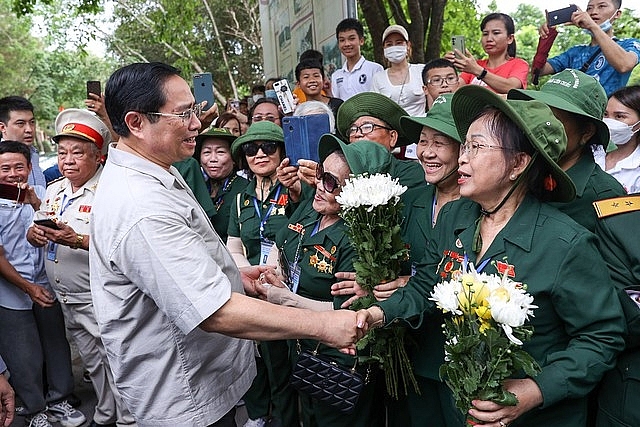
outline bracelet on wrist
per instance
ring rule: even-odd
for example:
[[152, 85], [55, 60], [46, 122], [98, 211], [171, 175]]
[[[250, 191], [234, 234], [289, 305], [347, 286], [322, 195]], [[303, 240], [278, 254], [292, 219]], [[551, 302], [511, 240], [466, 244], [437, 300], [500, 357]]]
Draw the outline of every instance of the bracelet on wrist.
[[483, 80], [486, 76], [488, 72], [489, 71], [485, 68], [483, 68], [482, 72], [478, 75], [476, 76], [478, 80]]
[[76, 234], [76, 238], [75, 243], [73, 247], [77, 249], [80, 248], [82, 248], [84, 241], [84, 235], [80, 234]]

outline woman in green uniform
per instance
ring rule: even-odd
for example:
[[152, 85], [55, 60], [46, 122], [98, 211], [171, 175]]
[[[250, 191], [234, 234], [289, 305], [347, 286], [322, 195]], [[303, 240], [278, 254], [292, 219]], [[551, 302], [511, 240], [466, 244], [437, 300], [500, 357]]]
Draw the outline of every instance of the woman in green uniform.
[[567, 148], [563, 156], [557, 162], [576, 185], [576, 199], [567, 203], [554, 203], [553, 205], [589, 230], [594, 232], [597, 219], [591, 206], [594, 201], [623, 195], [627, 192], [615, 179], [601, 169], [595, 162], [592, 147], [599, 145], [605, 148], [609, 145], [609, 130], [602, 120], [607, 106], [607, 97], [603, 88], [595, 78], [577, 70], [568, 69], [554, 75], [541, 87], [540, 91], [526, 90], [511, 90], [508, 94], [508, 99], [536, 100], [546, 104], [551, 108], [556, 118], [562, 122], [567, 136]]
[[439, 214], [435, 238], [429, 242], [424, 258], [407, 284], [369, 310], [371, 315], [370, 324], [386, 324], [403, 321], [415, 328], [437, 309], [429, 298], [433, 285], [442, 280], [447, 280], [467, 262], [473, 262], [477, 270], [490, 274], [508, 273], [516, 281], [525, 283], [537, 306], [531, 324], [536, 332], [524, 347], [543, 368], [537, 376], [506, 380], [503, 386], [518, 397], [518, 405], [505, 407], [492, 402], [475, 400], [468, 413], [489, 427], [519, 426], [584, 427], [587, 421], [586, 396], [615, 361], [615, 356], [623, 346], [624, 322], [621, 315], [621, 308], [606, 267], [597, 249], [595, 236], [543, 201], [568, 202], [576, 195], [573, 183], [556, 162], [566, 147], [566, 136], [562, 125], [547, 106], [537, 101], [506, 100], [484, 88], [470, 85], [459, 89], [452, 98], [452, 113], [459, 133], [466, 136], [458, 161], [461, 199], [445, 205]]
[[[400, 122], [405, 134], [412, 140], [417, 141], [416, 153], [425, 173], [425, 178], [429, 185], [409, 190], [403, 195], [404, 207], [403, 239], [410, 247], [409, 269], [405, 270], [403, 278], [406, 283], [415, 272], [415, 267], [422, 259], [428, 242], [434, 238], [434, 227], [439, 213], [446, 203], [459, 199], [460, 195], [457, 181], [458, 159], [460, 148], [460, 138], [451, 114], [451, 104], [452, 94], [444, 94], [435, 99], [431, 108], [425, 117], [403, 117]], [[441, 380], [438, 371], [444, 357], [443, 347], [444, 341], [441, 325], [443, 321], [441, 313], [435, 313], [422, 323], [422, 327], [411, 334], [415, 345], [409, 345], [408, 350], [421, 394], [416, 394], [410, 386], [406, 401], [408, 420], [403, 421], [405, 426], [422, 426], [427, 418], [431, 427], [459, 427], [462, 423], [462, 416], [452, 405], [452, 396], [450, 390]], [[379, 286], [374, 292], [379, 299], [385, 299], [396, 289], [392, 283]]]
[[[239, 267], [250, 265], [264, 265], [275, 240], [276, 233], [286, 225], [294, 208], [288, 197], [288, 190], [277, 180], [276, 169], [285, 156], [283, 129], [267, 119], [252, 124], [244, 135], [237, 138], [230, 147], [233, 158], [249, 168], [251, 180], [248, 185], [232, 202], [228, 231], [227, 245], [235, 261]], [[257, 358], [259, 373], [251, 388], [244, 398], [250, 419], [265, 418], [269, 410], [269, 399], [272, 403], [274, 415], [284, 427], [294, 427], [298, 425], [297, 394], [289, 384], [291, 366], [289, 362], [289, 348], [286, 340], [260, 342], [259, 347], [261, 358]], [[260, 372], [261, 367], [265, 368], [267, 380], [265, 385], [264, 376]]]
[[224, 128], [211, 128], [210, 130], [196, 137], [196, 147], [193, 157], [199, 161], [202, 175], [205, 181], [206, 186], [215, 207], [215, 213], [211, 218], [214, 228], [222, 240], [226, 242], [231, 207], [235, 201], [237, 194], [246, 188], [248, 181], [244, 178], [237, 175], [237, 167], [231, 155], [231, 144], [235, 141], [236, 137]]
[[[271, 302], [320, 310], [338, 309], [345, 298], [334, 298], [330, 291], [335, 280], [334, 273], [338, 271], [354, 271], [352, 262], [356, 252], [346, 234], [346, 226], [339, 216], [340, 208], [336, 198], [350, 174], [371, 173], [387, 173], [391, 164], [391, 154], [377, 143], [368, 141], [347, 145], [332, 135], [326, 134], [321, 139], [319, 145], [320, 162], [316, 170], [316, 186], [314, 198], [304, 201], [292, 216], [287, 227], [283, 227], [276, 237], [277, 249], [270, 255], [270, 260], [279, 259], [278, 265], [288, 288], [272, 286], [266, 290], [267, 299]], [[384, 426], [383, 417], [378, 417], [373, 400], [374, 377], [366, 367], [360, 367], [361, 374], [369, 378], [353, 412], [345, 414], [322, 402], [300, 394], [304, 427], [367, 427]], [[355, 358], [321, 344], [319, 353], [328, 356], [345, 367], [350, 368], [355, 365]], [[310, 340], [301, 340], [292, 344], [300, 350], [314, 350], [319, 342]], [[280, 279], [270, 281], [278, 286]], [[294, 364], [297, 356], [294, 351], [293, 358]]]

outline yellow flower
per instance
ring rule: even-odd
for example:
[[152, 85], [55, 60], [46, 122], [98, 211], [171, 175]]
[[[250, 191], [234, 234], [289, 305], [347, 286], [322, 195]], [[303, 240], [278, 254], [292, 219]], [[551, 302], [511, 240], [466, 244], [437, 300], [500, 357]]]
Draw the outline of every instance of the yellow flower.
[[483, 305], [490, 293], [490, 291], [484, 283], [471, 274], [464, 274], [461, 279], [463, 291], [459, 296], [459, 302], [460, 308], [465, 314], [469, 314], [474, 309]]

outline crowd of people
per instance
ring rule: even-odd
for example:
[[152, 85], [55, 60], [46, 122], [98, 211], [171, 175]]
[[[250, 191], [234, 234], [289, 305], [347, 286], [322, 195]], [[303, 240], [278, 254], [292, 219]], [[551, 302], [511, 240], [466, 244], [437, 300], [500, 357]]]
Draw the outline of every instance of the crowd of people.
[[[364, 28], [352, 17], [338, 23], [335, 36], [345, 64], [327, 77], [319, 51], [304, 51], [295, 70], [295, 116], [324, 115], [330, 131], [319, 138], [317, 159], [289, 159], [285, 145], [285, 117], [270, 79], [252, 89], [251, 99], [205, 110], [177, 68], [161, 63], [132, 63], [113, 72], [102, 94], [90, 94], [85, 108], [60, 111], [54, 126], [58, 165], [42, 172], [34, 144], [35, 123], [32, 103], [18, 95], [0, 98], [0, 423], [9, 427], [18, 413], [33, 427], [85, 425], [88, 417], [75, 408], [69, 339], [74, 341], [98, 399], [89, 426], [236, 426], [236, 407], [244, 404], [249, 418], [244, 427], [429, 426], [460, 427], [468, 421], [491, 427], [547, 425], [561, 427], [640, 426], [640, 243], [640, 86], [626, 86], [631, 72], [640, 60], [640, 40], [614, 38], [612, 29], [621, 13], [621, 0], [589, 0], [585, 11], [575, 10], [570, 22], [590, 33], [591, 42], [549, 59], [538, 71], [551, 76], [539, 90], [527, 89], [529, 63], [516, 55], [514, 20], [504, 13], [490, 13], [480, 23], [485, 60], [459, 49], [424, 64], [413, 64], [408, 30], [398, 24], [387, 27], [382, 37], [385, 66], [363, 58]], [[428, 295], [436, 284], [458, 273], [469, 262], [488, 275], [508, 271], [535, 298], [534, 337], [523, 346], [542, 368], [535, 378], [517, 374], [502, 385], [518, 397], [513, 407], [477, 399], [462, 415], [438, 370], [445, 361], [442, 315]], [[348, 310], [351, 303], [364, 295], [355, 273], [356, 251], [349, 239], [337, 198], [350, 175], [385, 172], [404, 186], [402, 236], [410, 252], [397, 279], [374, 287], [375, 305], [365, 310]], [[301, 351], [312, 351], [348, 369], [357, 369], [367, 381], [352, 412], [345, 413], [290, 386], [291, 371]], [[356, 363], [355, 344], [372, 328], [404, 325], [410, 338], [407, 349], [418, 387], [395, 399], [386, 393], [379, 366]], [[540, 27], [541, 40], [556, 37], [554, 27]]]

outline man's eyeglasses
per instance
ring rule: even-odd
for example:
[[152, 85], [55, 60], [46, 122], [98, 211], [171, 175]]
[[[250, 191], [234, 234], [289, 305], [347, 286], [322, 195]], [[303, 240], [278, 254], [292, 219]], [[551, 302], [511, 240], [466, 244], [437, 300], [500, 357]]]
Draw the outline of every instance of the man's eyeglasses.
[[329, 193], [333, 193], [337, 189], [343, 187], [339, 183], [337, 178], [333, 175], [328, 172], [325, 172], [322, 164], [317, 164], [316, 169], [316, 179], [322, 183], [325, 191]]
[[192, 115], [195, 115], [197, 119], [201, 116], [203, 107], [201, 103], [196, 103], [194, 106], [186, 110], [181, 113], [171, 113], [151, 112], [147, 112], [143, 114], [151, 115], [180, 118], [184, 122], [189, 121]]
[[265, 115], [258, 114], [253, 116], [252, 117], [252, 123], [255, 122], [264, 121], [266, 120], [271, 122], [275, 122], [280, 119], [280, 117], [269, 114]]
[[456, 75], [449, 75], [444, 78], [437, 76], [427, 80], [427, 84], [434, 86], [443, 86], [446, 81], [447, 86], [448, 85], [454, 85], [458, 83], [459, 79], [460, 78]]
[[256, 156], [260, 148], [266, 156], [274, 154], [277, 150], [278, 146], [278, 142], [272, 141], [265, 141], [260, 144], [253, 142], [247, 142], [241, 146], [244, 154], [250, 157]]
[[443, 139], [437, 139], [429, 140], [425, 138], [421, 138], [418, 143], [419, 147], [429, 150], [438, 151], [442, 149], [451, 145], [452, 141], [447, 141]]
[[347, 131], [347, 137], [351, 137], [354, 134], [358, 132], [362, 135], [367, 135], [373, 132], [376, 128], [380, 128], [385, 129], [390, 131], [394, 129], [388, 127], [373, 123], [364, 123], [359, 126], [352, 125]]
[[478, 153], [480, 148], [488, 149], [511, 150], [508, 148], [496, 145], [483, 144], [474, 142], [465, 141], [460, 147], [460, 155], [466, 154], [470, 157], [476, 157]]

